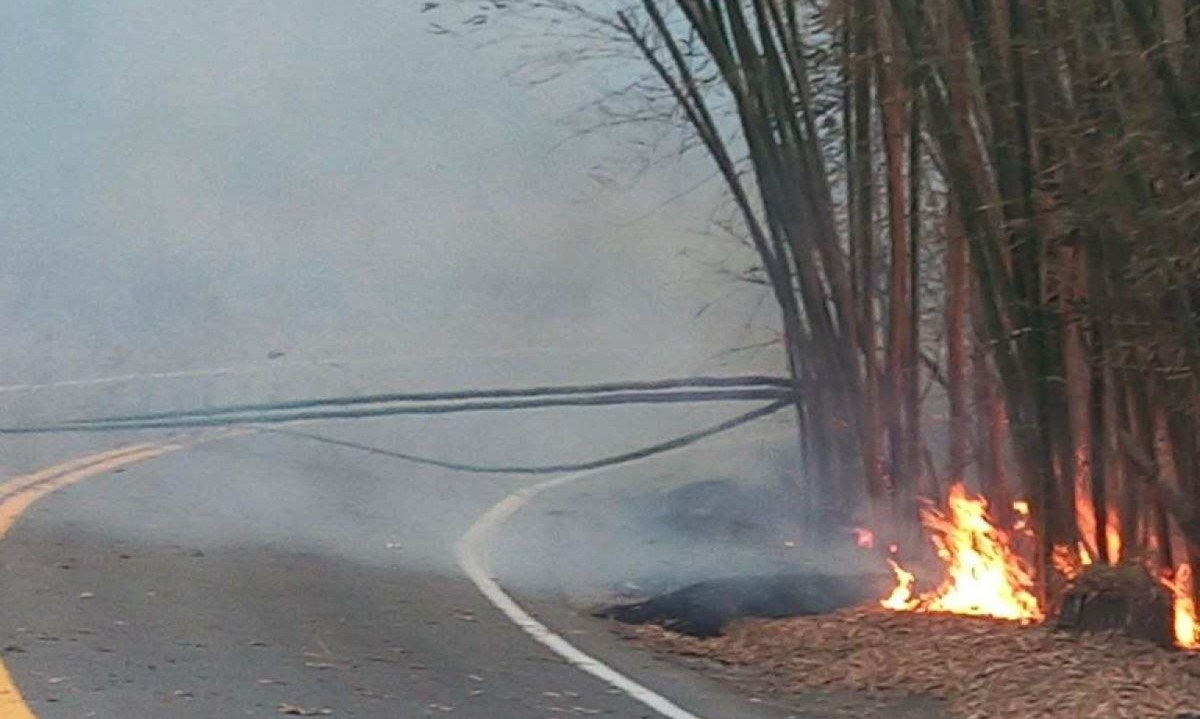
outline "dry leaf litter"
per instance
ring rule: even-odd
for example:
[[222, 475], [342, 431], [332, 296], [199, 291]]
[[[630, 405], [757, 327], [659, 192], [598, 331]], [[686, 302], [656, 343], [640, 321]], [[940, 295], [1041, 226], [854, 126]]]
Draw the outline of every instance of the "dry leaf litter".
[[954, 716], [966, 719], [1057, 719], [1137, 717], [1146, 719], [1180, 717], [1200, 709], [1200, 653], [1173, 651], [1121, 636], [1059, 632], [1045, 626], [1023, 627], [1007, 622], [951, 616], [897, 613], [874, 607], [851, 609], [823, 616], [768, 620], [742, 620], [732, 625], [722, 637], [700, 640], [651, 626], [629, 627], [627, 634], [650, 648], [756, 670], [768, 691], [860, 691], [933, 696], [946, 702]]

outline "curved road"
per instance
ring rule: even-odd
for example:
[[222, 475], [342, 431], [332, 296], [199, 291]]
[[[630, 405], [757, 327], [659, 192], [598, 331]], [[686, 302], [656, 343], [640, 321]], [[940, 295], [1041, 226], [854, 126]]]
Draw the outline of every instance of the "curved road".
[[[490, 604], [454, 563], [454, 544], [488, 508], [537, 479], [464, 476], [287, 437], [259, 434], [202, 443], [92, 477], [53, 492], [24, 512], [0, 544], [0, 627], [3, 658], [31, 713], [39, 718], [274, 716], [290, 713], [344, 717], [487, 717], [496, 719], [577, 716], [652, 717], [654, 710], [576, 668], [533, 640]], [[569, 521], [570, 512], [590, 500], [585, 489], [521, 511], [485, 550], [495, 556], [498, 580], [540, 619], [576, 646], [702, 718], [803, 716], [739, 697], [685, 669], [635, 653], [561, 597], [599, 587], [618, 573], [623, 559], [605, 546], [622, 527]], [[173, 441], [166, 436], [35, 439], [36, 446], [10, 447], [7, 456], [47, 464], [125, 443]], [[340, 436], [381, 445], [416, 433], [396, 422], [337, 427]], [[478, 431], [462, 435], [467, 448], [506, 442]]]

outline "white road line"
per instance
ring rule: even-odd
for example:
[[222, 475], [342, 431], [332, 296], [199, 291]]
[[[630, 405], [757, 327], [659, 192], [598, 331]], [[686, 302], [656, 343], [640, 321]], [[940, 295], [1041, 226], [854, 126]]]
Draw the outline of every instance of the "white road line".
[[491, 576], [486, 551], [482, 550], [491, 534], [525, 504], [544, 491], [606, 471], [612, 468], [599, 468], [560, 477], [521, 489], [509, 495], [481, 516], [460, 540], [456, 548], [457, 563], [485, 597], [511, 621], [535, 640], [566, 660], [572, 665], [619, 690], [668, 719], [702, 719], [577, 648], [535, 619], [512, 599]]
[[[545, 491], [619, 468], [603, 467], [557, 477], [513, 492], [480, 516], [458, 542], [455, 553], [459, 566], [485, 597], [511, 621], [536, 641], [566, 660], [570, 664], [619, 690], [668, 719], [703, 719], [582, 651], [535, 619], [501, 588], [492, 576], [486, 548], [494, 532], [526, 504]], [[698, 446], [686, 446], [625, 464], [621, 468], [658, 460], [689, 450], [695, 450]], [[758, 435], [757, 440], [769, 440], [794, 434], [794, 430]], [[711, 448], [714, 443], [709, 443], [704, 447]]]

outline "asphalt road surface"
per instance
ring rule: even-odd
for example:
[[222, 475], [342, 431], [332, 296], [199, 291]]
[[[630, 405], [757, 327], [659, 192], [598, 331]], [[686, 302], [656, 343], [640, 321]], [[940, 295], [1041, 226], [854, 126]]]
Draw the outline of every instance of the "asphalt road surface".
[[[339, 717], [478, 717], [519, 719], [580, 716], [653, 717], [654, 711], [539, 645], [486, 600], [455, 563], [454, 544], [490, 506], [540, 478], [471, 476], [401, 463], [389, 458], [268, 434], [253, 434], [198, 445], [79, 482], [49, 495], [24, 513], [0, 544], [0, 639], [5, 663], [32, 713], [40, 719], [277, 716], [292, 712]], [[534, 614], [571, 643], [701, 718], [815, 716], [742, 697], [686, 669], [634, 651], [577, 609], [623, 576], [702, 573], [718, 554], [695, 545], [681, 555], [667, 534], [646, 539], [635, 531], [642, 518], [599, 511], [601, 504], [646, 491], [644, 480], [685, 481], [696, 460], [676, 459], [641, 469], [614, 470], [615, 480], [591, 479], [535, 499], [488, 542], [497, 580]], [[130, 436], [6, 439], [6, 476], [128, 441]], [[381, 445], [412, 444], [446, 428], [377, 421], [333, 428], [339, 436]], [[528, 431], [509, 427], [508, 434], [458, 426], [463, 448], [487, 453]], [[552, 439], [556, 420], [542, 417], [537, 436]], [[135, 441], [165, 442], [164, 435], [140, 435]]]

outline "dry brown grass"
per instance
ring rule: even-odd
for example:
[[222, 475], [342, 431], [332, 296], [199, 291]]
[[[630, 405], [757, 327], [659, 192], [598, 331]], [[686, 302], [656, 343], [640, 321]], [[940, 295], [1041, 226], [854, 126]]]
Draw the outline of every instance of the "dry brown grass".
[[1140, 718], [1171, 717], [1180, 711], [1200, 709], [1200, 654], [1173, 651], [1119, 636], [1071, 634], [1040, 627], [1021, 627], [1010, 623], [948, 616], [899, 614], [876, 608], [859, 608], [824, 616], [773, 620], [746, 620], [733, 625], [724, 637], [703, 640], [672, 634], [655, 627], [634, 627], [633, 635], [653, 648], [697, 656], [761, 672], [774, 688], [788, 691], [845, 690], [929, 695], [945, 700], [956, 717], [975, 719], [1080, 718]]

